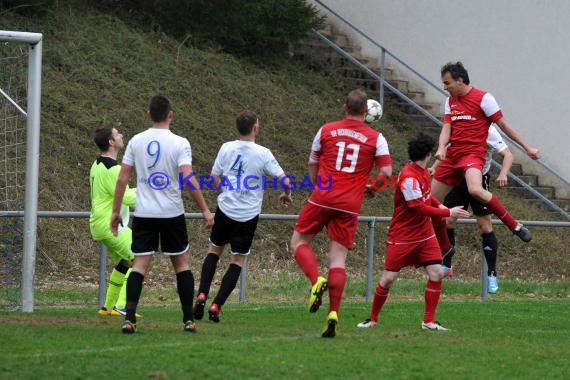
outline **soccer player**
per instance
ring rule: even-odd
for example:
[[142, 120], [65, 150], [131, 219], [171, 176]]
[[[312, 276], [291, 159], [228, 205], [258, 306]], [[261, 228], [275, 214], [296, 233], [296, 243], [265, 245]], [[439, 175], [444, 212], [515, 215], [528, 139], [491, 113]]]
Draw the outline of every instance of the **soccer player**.
[[115, 189], [120, 168], [117, 161], [117, 155], [124, 146], [123, 137], [112, 124], [97, 127], [94, 133], [94, 140], [100, 151], [100, 155], [93, 163], [90, 170], [91, 208], [90, 219], [90, 231], [93, 239], [102, 243], [107, 247], [108, 255], [116, 265], [112, 271], [108, 282], [108, 286], [103, 307], [97, 312], [101, 315], [124, 315], [124, 311], [126, 299], [126, 280], [130, 272], [131, 263], [134, 257], [130, 250], [132, 238], [132, 230], [127, 226], [129, 217], [129, 207], [134, 206], [136, 197], [136, 188], [125, 187], [125, 195], [120, 210], [125, 226], [119, 230], [117, 236], [113, 235], [109, 226], [109, 221], [111, 214]]
[[[391, 159], [386, 139], [378, 132], [363, 122], [367, 109], [367, 94], [360, 90], [354, 90], [349, 93], [344, 106], [345, 118], [321, 126], [313, 140], [308, 167], [310, 178], [315, 187], [309, 199], [300, 212], [291, 240], [291, 244], [296, 262], [311, 283], [311, 288], [308, 308], [310, 312], [316, 312], [321, 304], [323, 293], [328, 289], [330, 302], [328, 315], [322, 333], [322, 337], [333, 338], [336, 334], [342, 296], [346, 281], [345, 261], [348, 251], [353, 249], [359, 214], [365, 194], [374, 190], [366, 186], [371, 172], [374, 166], [378, 167], [380, 177], [389, 177], [392, 173]], [[325, 226], [329, 238], [328, 257], [328, 279], [320, 275], [316, 253], [309, 247], [312, 240]]]
[[[464, 180], [460, 185], [456, 186], [446, 197], [443, 204], [448, 207], [461, 206], [466, 210], [471, 206], [472, 210], [476, 217], [478, 229], [481, 235], [483, 252], [488, 266], [488, 284], [487, 289], [489, 293], [495, 293], [499, 290], [496, 268], [498, 242], [492, 227], [491, 216], [491, 212], [480, 202], [469, 194]], [[485, 166], [482, 171], [482, 185], [485, 190], [489, 191], [490, 179], [490, 170], [493, 152], [496, 152], [503, 156], [503, 160], [501, 169], [495, 181], [497, 187], [500, 188], [507, 185], [507, 175], [513, 163], [513, 155], [495, 127], [492, 123], [487, 139], [487, 149]], [[447, 234], [452, 245], [455, 246], [455, 232], [456, 218], [447, 218]], [[443, 257], [443, 265], [444, 277], [453, 275], [452, 262], [453, 253]], [[436, 161], [430, 170], [434, 171], [440, 161]]]
[[178, 292], [183, 314], [184, 332], [197, 332], [193, 318], [192, 303], [194, 295], [194, 278], [189, 266], [187, 253], [189, 245], [181, 191], [185, 184], [193, 199], [201, 211], [209, 229], [214, 224], [213, 217], [204, 199], [192, 169], [192, 151], [188, 140], [171, 132], [170, 127], [174, 116], [169, 99], [163, 94], [157, 94], [151, 98], [148, 113], [152, 121], [152, 127], [134, 136], [127, 145], [116, 188], [111, 218], [111, 231], [117, 235], [118, 227], [124, 222], [120, 214], [120, 209], [127, 184], [134, 169], [136, 169], [138, 189], [132, 226], [133, 238], [131, 249], [134, 255], [133, 268], [127, 282], [126, 316], [122, 328], [123, 333], [131, 334], [136, 331], [136, 310], [142, 289], [144, 277], [148, 270], [154, 253], [160, 248], [162, 253], [170, 257], [175, 272]]
[[[441, 202], [452, 188], [458, 185], [464, 178], [466, 183], [469, 194], [480, 202], [494, 214], [517, 236], [524, 242], [532, 241], [532, 234], [507, 211], [497, 196], [482, 187], [482, 171], [485, 165], [486, 147], [486, 142], [490, 125], [494, 122], [505, 134], [523, 147], [531, 158], [535, 160], [540, 158], [539, 150], [527, 144], [524, 140], [506, 121], [500, 108], [492, 95], [471, 85], [467, 71], [460, 62], [446, 64], [440, 71], [444, 89], [448, 91], [450, 96], [446, 99], [442, 130], [439, 139], [439, 144], [435, 157], [441, 161], [435, 173], [432, 183], [432, 195]], [[435, 227], [439, 239], [449, 242], [445, 230], [445, 224], [439, 224]]]
[[395, 189], [394, 198], [394, 209], [388, 232], [384, 269], [380, 280], [377, 285], [369, 318], [358, 324], [358, 328], [367, 328], [375, 326], [378, 321], [378, 316], [387, 299], [390, 288], [398, 277], [401, 269], [407, 266], [424, 267], [426, 271], [428, 278], [424, 294], [425, 302], [425, 311], [421, 329], [443, 331], [449, 330], [434, 319], [441, 292], [443, 273], [441, 263], [442, 257], [440, 249], [431, 220], [432, 216], [447, 217], [466, 217], [470, 214], [460, 206], [449, 209], [441, 204], [431, 194], [430, 177], [427, 167], [427, 163], [430, 159], [436, 142], [429, 135], [420, 134], [408, 143], [408, 153], [410, 161], [404, 167], [399, 175], [399, 186]]
[[212, 168], [213, 188], [222, 188], [222, 192], [218, 197], [213, 227], [210, 236], [209, 250], [202, 264], [200, 283], [196, 302], [194, 306], [194, 319], [199, 320], [203, 319], [205, 305], [219, 258], [227, 244], [230, 244], [231, 262], [223, 278], [219, 289], [208, 311], [210, 320], [216, 323], [220, 321], [220, 310], [236, 286], [244, 261], [249, 254], [262, 206], [266, 176], [272, 176], [271, 182], [282, 183], [285, 190], [279, 197], [282, 206], [287, 207], [292, 203], [289, 179], [269, 149], [255, 143], [260, 130], [260, 124], [257, 116], [252, 110], [243, 110], [236, 116], [236, 125], [240, 139], [223, 144], [218, 153]]

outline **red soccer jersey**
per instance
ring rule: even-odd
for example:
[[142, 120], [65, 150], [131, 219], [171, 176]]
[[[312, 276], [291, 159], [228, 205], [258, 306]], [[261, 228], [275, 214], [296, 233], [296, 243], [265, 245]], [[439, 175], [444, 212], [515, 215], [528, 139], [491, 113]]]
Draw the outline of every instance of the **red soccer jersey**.
[[431, 183], [430, 176], [427, 169], [423, 168], [412, 162], [408, 162], [399, 174], [399, 185], [396, 187], [394, 195], [394, 209], [391, 221], [389, 226], [388, 239], [388, 243], [410, 243], [423, 241], [434, 236], [434, 230], [432, 225], [430, 216], [424, 215], [418, 211], [418, 208], [425, 205], [418, 205], [420, 202], [430, 206], [431, 188]]
[[448, 150], [450, 155], [459, 154], [463, 155], [474, 154], [481, 157], [485, 157], [486, 151], [486, 142], [490, 125], [500, 119], [503, 115], [494, 97], [490, 94], [473, 86], [470, 91], [465, 95], [460, 97], [447, 97], [445, 104], [444, 123], [451, 123], [451, 136], [450, 141], [451, 145]]
[[312, 149], [319, 156], [318, 179], [309, 201], [318, 206], [340, 210], [346, 212], [358, 214], [360, 213], [365, 192], [365, 184], [371, 182], [367, 179], [374, 165], [380, 167], [390, 165], [391, 161], [387, 141], [380, 133], [361, 121], [349, 119], [344, 119], [322, 125], [313, 140]]

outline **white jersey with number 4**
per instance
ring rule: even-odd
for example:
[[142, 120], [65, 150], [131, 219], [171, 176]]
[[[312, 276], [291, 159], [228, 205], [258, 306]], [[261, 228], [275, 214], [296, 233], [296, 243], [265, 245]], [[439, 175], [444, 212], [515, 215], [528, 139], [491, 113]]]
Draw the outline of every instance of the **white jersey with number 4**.
[[[222, 178], [221, 186], [223, 191], [218, 197], [218, 206], [224, 214], [236, 221], [243, 222], [250, 220], [261, 213], [264, 190], [267, 184], [276, 189], [281, 186], [276, 179], [285, 173], [270, 150], [251, 141], [236, 140], [224, 143], [220, 149], [214, 163], [211, 173]], [[265, 176], [269, 176], [266, 181]]]
[[175, 134], [168, 129], [150, 128], [132, 137], [128, 144], [123, 159], [123, 164], [134, 166], [137, 174], [137, 195], [134, 216], [152, 218], [171, 218], [185, 213], [179, 183], [179, 166], [192, 164], [192, 155], [190, 143], [187, 139]]

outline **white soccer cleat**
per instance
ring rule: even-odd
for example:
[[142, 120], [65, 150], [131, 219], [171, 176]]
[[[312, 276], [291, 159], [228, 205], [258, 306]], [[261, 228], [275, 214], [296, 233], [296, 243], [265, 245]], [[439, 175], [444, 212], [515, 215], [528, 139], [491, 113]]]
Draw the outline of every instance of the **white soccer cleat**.
[[422, 330], [426, 330], [443, 331], [449, 331], [449, 329], [442, 326], [439, 322], [435, 321], [431, 322], [427, 322], [427, 323], [422, 321], [422, 322], [421, 326]]
[[370, 319], [367, 319], [357, 324], [357, 327], [360, 328], [369, 328], [373, 327], [378, 323], [376, 322], [375, 322]]
[[492, 294], [496, 294], [497, 293], [499, 289], [498, 280], [496, 276], [492, 275], [490, 276], [488, 276], [488, 284], [487, 289], [488, 293]]

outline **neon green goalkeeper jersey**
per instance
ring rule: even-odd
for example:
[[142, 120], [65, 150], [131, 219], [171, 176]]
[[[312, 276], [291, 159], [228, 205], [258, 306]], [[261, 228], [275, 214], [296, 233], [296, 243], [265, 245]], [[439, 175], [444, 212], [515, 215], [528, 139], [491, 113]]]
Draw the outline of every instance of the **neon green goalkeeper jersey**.
[[[120, 170], [120, 166], [116, 160], [110, 157], [100, 156], [93, 164], [90, 171], [91, 204], [90, 223], [90, 229], [93, 240], [100, 240], [108, 238], [112, 235], [110, 228], [110, 222], [112, 211], [114, 195], [117, 181]], [[121, 208], [121, 215], [123, 219], [123, 226], [127, 225], [129, 217], [129, 207], [135, 206], [136, 193], [136, 189], [127, 187], [123, 199], [123, 204]]]

